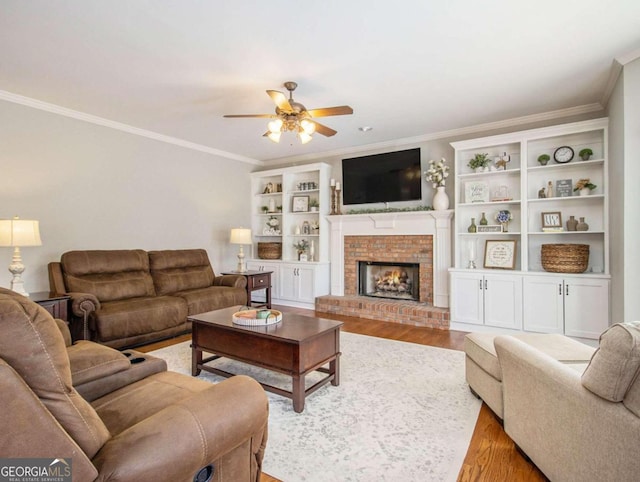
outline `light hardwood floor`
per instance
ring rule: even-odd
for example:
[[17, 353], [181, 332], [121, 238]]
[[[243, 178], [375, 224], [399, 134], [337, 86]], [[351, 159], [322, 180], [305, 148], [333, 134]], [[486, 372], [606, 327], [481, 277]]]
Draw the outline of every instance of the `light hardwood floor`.
[[[458, 477], [458, 481], [488, 481], [530, 482], [547, 481], [546, 477], [532, 464], [526, 460], [517, 450], [514, 444], [504, 431], [499, 420], [487, 406], [483, 403], [467, 454]], [[316, 313], [312, 310], [273, 306], [285, 312], [293, 312], [343, 321], [343, 331], [457, 350], [462, 350], [465, 332], [430, 329], [408, 325], [321, 313]], [[146, 352], [191, 339], [189, 334], [183, 336], [146, 346], [138, 349]], [[263, 473], [260, 482], [280, 482], [280, 480]]]

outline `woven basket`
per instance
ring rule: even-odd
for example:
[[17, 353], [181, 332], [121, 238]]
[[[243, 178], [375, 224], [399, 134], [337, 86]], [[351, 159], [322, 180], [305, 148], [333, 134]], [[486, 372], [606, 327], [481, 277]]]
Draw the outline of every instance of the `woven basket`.
[[280, 259], [282, 254], [282, 243], [270, 242], [258, 242], [258, 257], [261, 259]]
[[587, 270], [589, 258], [589, 245], [579, 244], [543, 244], [541, 248], [541, 254], [542, 266], [545, 271], [561, 273], [582, 273]]

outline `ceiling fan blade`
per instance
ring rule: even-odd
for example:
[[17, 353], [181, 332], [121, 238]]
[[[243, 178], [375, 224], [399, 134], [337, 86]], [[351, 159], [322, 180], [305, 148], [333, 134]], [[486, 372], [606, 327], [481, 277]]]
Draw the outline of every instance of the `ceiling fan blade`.
[[309, 120], [315, 124], [316, 128], [315, 132], [327, 137], [331, 137], [337, 133], [338, 132], [324, 125], [312, 120]]
[[273, 90], [266, 90], [267, 93], [271, 98], [277, 106], [277, 107], [286, 112], [292, 112], [293, 109], [288, 100], [286, 96], [282, 92]]
[[353, 114], [353, 109], [349, 106], [335, 106], [337, 107], [332, 107], [313, 109], [306, 111], [313, 117], [321, 117], [343, 115], [348, 115]]
[[223, 117], [228, 118], [273, 118], [277, 117], [276, 115], [272, 114], [244, 114], [240, 115], [223, 115]]

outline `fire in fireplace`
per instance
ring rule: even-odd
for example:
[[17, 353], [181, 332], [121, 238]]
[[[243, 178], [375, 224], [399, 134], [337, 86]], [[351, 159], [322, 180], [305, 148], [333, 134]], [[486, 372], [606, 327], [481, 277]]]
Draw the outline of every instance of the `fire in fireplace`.
[[377, 297], [404, 300], [419, 300], [419, 264], [407, 263], [395, 263], [367, 261], [358, 261], [358, 294], [365, 296]]

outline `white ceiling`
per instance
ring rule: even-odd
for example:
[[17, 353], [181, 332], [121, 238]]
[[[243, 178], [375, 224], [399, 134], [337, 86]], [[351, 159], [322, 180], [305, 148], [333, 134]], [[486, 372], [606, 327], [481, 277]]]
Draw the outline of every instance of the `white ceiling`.
[[[5, 100], [16, 94], [228, 153], [258, 160], [293, 159], [430, 134], [563, 109], [594, 110], [604, 101], [614, 59], [631, 55], [640, 49], [640, 1], [636, 0], [431, 0], [402, 0], [391, 3], [373, 0], [271, 1], [138, 0], [120, 1], [93, 0], [0, 0], [0, 89]], [[267, 119], [223, 119], [222, 114], [273, 113], [274, 106], [265, 89], [285, 90], [281, 84], [290, 79], [299, 83], [294, 99], [311, 108], [349, 104], [355, 115], [319, 119], [339, 133], [330, 139], [316, 134], [312, 142], [303, 146], [288, 132], [277, 145], [263, 137]], [[359, 132], [359, 126], [373, 126], [372, 132]]]

